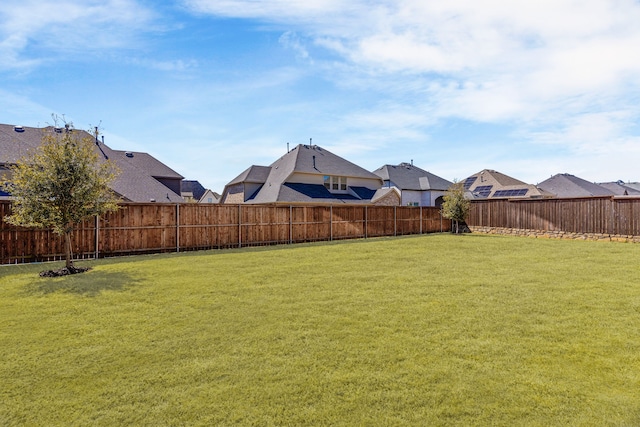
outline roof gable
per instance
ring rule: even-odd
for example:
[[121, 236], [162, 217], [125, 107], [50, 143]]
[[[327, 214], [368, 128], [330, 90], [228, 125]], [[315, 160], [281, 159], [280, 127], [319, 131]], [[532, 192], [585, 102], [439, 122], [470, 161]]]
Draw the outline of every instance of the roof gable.
[[294, 173], [305, 173], [327, 175], [337, 175], [349, 177], [353, 177], [373, 179], [379, 179], [379, 177], [363, 168], [316, 145], [307, 145], [299, 144], [284, 156], [272, 164], [271, 167], [281, 167], [288, 170], [289, 174]]
[[528, 184], [524, 182], [494, 170], [486, 169], [467, 178], [464, 182], [464, 188], [471, 197], [480, 199], [489, 198], [511, 198], [515, 197], [528, 198], [533, 198], [550, 197], [551, 195], [532, 184]]
[[[320, 176], [332, 175], [371, 180], [373, 186], [381, 186], [381, 181], [378, 176], [357, 165], [346, 160], [317, 145], [307, 145], [299, 144], [269, 166], [269, 173], [261, 189], [253, 198], [253, 203], [271, 203], [285, 201], [308, 201], [312, 199], [303, 192], [297, 191], [290, 186], [284, 184], [296, 183], [290, 180], [295, 176], [313, 175]], [[335, 200], [344, 200], [344, 196], [329, 192]], [[354, 200], [358, 199], [352, 196]]]

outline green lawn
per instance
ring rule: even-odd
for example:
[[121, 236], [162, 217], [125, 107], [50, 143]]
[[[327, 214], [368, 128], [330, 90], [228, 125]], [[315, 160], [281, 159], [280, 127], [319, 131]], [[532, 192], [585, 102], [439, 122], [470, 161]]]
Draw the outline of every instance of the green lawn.
[[640, 245], [616, 243], [531, 239], [481, 235], [455, 236], [437, 235], [121, 258], [77, 263], [94, 266], [90, 272], [66, 278], [42, 279], [36, 273], [59, 265], [0, 266], [0, 425], [66, 426], [299, 425], [371, 425], [640, 426]]

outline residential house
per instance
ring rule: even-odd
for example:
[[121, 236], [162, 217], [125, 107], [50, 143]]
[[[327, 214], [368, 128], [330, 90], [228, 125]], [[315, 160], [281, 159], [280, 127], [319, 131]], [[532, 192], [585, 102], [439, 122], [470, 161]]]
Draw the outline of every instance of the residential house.
[[597, 184], [611, 191], [618, 196], [640, 196], [640, 186], [636, 183], [625, 183], [620, 180], [615, 182], [609, 182], [599, 183]]
[[227, 184], [222, 195], [222, 203], [251, 203], [255, 204], [270, 203], [298, 203], [359, 204], [399, 204], [399, 195], [396, 191], [382, 188], [382, 178], [340, 157], [317, 145], [307, 145], [299, 144], [269, 166], [251, 166]]
[[608, 189], [595, 183], [587, 181], [583, 179], [567, 173], [564, 173], [555, 175], [544, 181], [538, 184], [538, 187], [558, 198], [574, 198], [600, 196], [612, 196], [616, 193]]
[[221, 197], [221, 195], [209, 189], [207, 189], [198, 201], [198, 203], [215, 204], [216, 204], [220, 203]]
[[551, 197], [552, 195], [533, 185], [524, 182], [494, 170], [485, 169], [467, 178], [464, 182], [464, 188], [467, 192], [469, 198], [475, 199], [500, 198], [540, 198]]
[[182, 180], [180, 193], [183, 198], [186, 202], [191, 203], [198, 203], [203, 196], [207, 190], [196, 180]]
[[181, 188], [184, 177], [148, 153], [140, 152], [113, 150], [113, 152], [116, 156], [116, 161], [119, 162], [123, 160], [133, 165], [138, 169], [144, 171], [156, 180], [168, 188], [177, 195], [181, 195]]
[[81, 138], [89, 137], [95, 139], [95, 148], [101, 159], [113, 161], [119, 171], [117, 176], [111, 185], [111, 189], [125, 201], [138, 202], [162, 202], [181, 203], [185, 200], [179, 195], [182, 176], [147, 153], [138, 153], [113, 150], [106, 145], [103, 140], [96, 139], [87, 132], [69, 127], [62, 128], [56, 127], [37, 128], [0, 124], [0, 170], [0, 177], [3, 169], [9, 180], [8, 168], [27, 154], [30, 149], [35, 149], [41, 144], [43, 132], [61, 133], [66, 132], [74, 132]]
[[398, 165], [385, 165], [372, 172], [383, 180], [384, 187], [394, 187], [398, 189], [401, 195], [400, 205], [405, 206], [441, 206], [443, 202], [443, 197], [448, 189], [453, 183], [409, 163], [402, 163]]

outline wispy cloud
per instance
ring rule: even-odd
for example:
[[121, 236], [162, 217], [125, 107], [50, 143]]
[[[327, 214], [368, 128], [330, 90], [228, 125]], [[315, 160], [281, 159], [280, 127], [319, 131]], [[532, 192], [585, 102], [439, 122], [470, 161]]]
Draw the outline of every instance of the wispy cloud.
[[[257, 19], [283, 25], [283, 40], [304, 56], [313, 55], [315, 61], [320, 63], [321, 57], [308, 53], [321, 47], [332, 54], [333, 76], [338, 84], [376, 79], [374, 89], [386, 93], [390, 100], [398, 99], [396, 110], [403, 108], [402, 89], [422, 95], [419, 110], [439, 119], [454, 117], [481, 122], [514, 122], [531, 134], [561, 128], [567, 131], [554, 134], [573, 149], [593, 149], [592, 143], [581, 143], [569, 129], [580, 127], [594, 128], [594, 123], [579, 119], [590, 116], [611, 117], [637, 100], [640, 89], [640, 10], [640, 4], [632, 0], [544, 0], [533, 2], [506, 2], [495, 0], [451, 0], [446, 2], [417, 0], [391, 1], [309, 1], [284, 0], [269, 2], [247, 1], [189, 0], [186, 4], [201, 13]], [[640, 119], [637, 111], [625, 119], [599, 122], [606, 132], [590, 132], [590, 140], [624, 134], [629, 121]], [[341, 58], [341, 64], [335, 64], [335, 57]], [[362, 112], [375, 117], [377, 112]], [[406, 122], [406, 114], [399, 121]]]
[[[154, 15], [152, 11], [133, 0], [4, 0], [0, 13], [0, 69], [23, 69], [32, 67], [48, 60], [53, 60], [60, 55], [79, 58], [81, 55], [106, 49], [123, 48], [130, 48], [135, 41], [137, 32], [148, 29]], [[38, 54], [30, 55], [36, 49]]]

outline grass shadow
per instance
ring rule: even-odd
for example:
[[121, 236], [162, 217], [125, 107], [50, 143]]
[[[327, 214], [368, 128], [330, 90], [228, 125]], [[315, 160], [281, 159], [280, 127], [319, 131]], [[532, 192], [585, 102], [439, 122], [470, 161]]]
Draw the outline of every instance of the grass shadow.
[[121, 272], [99, 272], [92, 270], [83, 273], [53, 278], [42, 278], [36, 282], [28, 285], [25, 290], [27, 294], [49, 294], [58, 292], [75, 294], [85, 296], [93, 297], [97, 296], [104, 291], [123, 291], [128, 289], [137, 284], [138, 280], [134, 278], [129, 274]]

